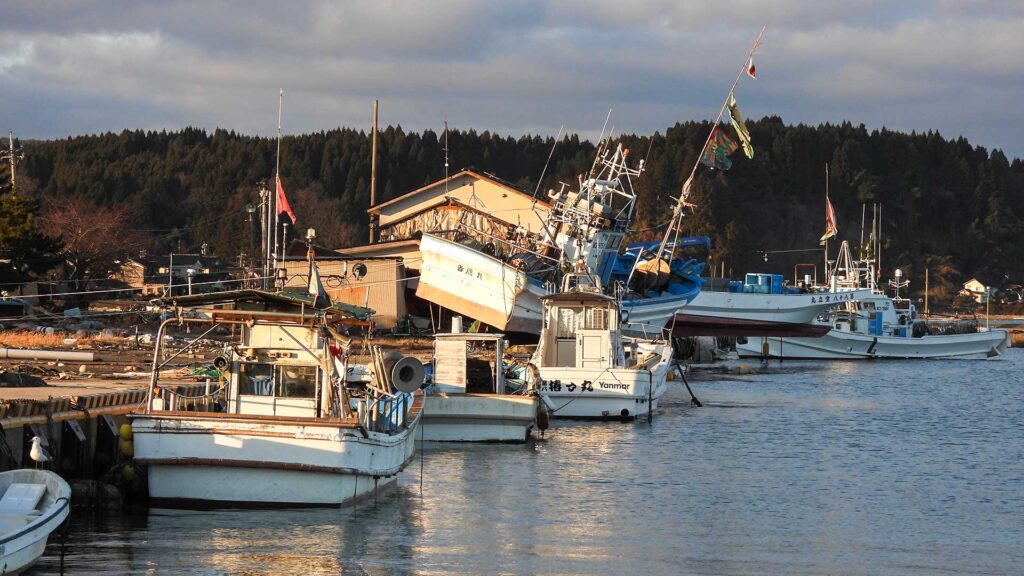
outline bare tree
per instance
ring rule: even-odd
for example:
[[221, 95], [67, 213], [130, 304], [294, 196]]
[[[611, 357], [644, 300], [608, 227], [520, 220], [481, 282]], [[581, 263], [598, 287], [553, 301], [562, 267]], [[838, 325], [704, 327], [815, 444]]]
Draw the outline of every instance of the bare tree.
[[45, 201], [44, 208], [38, 219], [39, 227], [43, 233], [58, 240], [61, 244], [58, 254], [63, 258], [65, 266], [64, 279], [74, 282], [77, 289], [97, 278], [106, 278], [114, 268], [116, 261], [126, 258], [139, 244], [142, 236], [130, 229], [133, 218], [127, 211], [118, 208], [98, 206], [84, 199], [73, 198], [50, 198]]

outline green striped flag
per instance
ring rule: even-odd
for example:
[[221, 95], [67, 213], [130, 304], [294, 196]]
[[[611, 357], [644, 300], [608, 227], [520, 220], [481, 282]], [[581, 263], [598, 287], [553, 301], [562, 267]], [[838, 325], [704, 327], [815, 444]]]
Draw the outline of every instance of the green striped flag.
[[752, 146], [750, 135], [740, 112], [734, 95], [730, 93], [729, 109], [731, 122], [741, 142], [744, 152], [748, 158], [752, 159], [754, 156], [754, 150]]

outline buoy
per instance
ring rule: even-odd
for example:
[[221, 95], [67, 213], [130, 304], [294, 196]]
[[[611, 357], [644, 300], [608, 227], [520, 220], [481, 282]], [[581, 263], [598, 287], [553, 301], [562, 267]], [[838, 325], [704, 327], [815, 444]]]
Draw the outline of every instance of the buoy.
[[133, 434], [132, 430], [131, 425], [126, 423], [127, 424], [122, 424], [119, 428], [119, 436], [121, 440], [125, 440], [130, 441], [133, 439]]
[[543, 432], [548, 429], [550, 422], [550, 418], [547, 406], [539, 403], [537, 411], [536, 420], [538, 429]]

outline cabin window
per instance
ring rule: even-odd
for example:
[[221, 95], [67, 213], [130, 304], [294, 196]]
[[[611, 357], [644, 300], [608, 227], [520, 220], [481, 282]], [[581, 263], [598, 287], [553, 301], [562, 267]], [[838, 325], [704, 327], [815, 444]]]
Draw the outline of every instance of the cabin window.
[[242, 363], [239, 367], [239, 395], [290, 397], [295, 398], [315, 398], [315, 393], [318, 370], [317, 366], [287, 366], [259, 363]]
[[317, 367], [313, 366], [278, 366], [280, 376], [279, 383], [278, 396], [283, 397], [311, 398], [315, 397], [315, 387], [317, 372]]
[[247, 395], [272, 396], [274, 391], [273, 365], [267, 364], [244, 363], [239, 365], [239, 394]]
[[576, 329], [576, 315], [578, 310], [571, 308], [558, 308], [558, 320], [556, 338], [574, 338]]
[[587, 307], [585, 310], [584, 329], [591, 330], [607, 330], [607, 309], [595, 307]]

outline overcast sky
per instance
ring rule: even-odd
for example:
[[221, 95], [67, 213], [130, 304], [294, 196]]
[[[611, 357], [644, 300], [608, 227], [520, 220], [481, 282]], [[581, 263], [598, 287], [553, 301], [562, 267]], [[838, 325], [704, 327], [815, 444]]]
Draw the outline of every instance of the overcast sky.
[[906, 131], [935, 129], [945, 137], [966, 136], [974, 145], [1003, 149], [1011, 156], [1024, 156], [1024, 1], [733, 0], [726, 3], [703, 0], [595, 0], [269, 1], [223, 2], [212, 0], [157, 2], [5, 0], [0, 19], [0, 116], [4, 128], [26, 138], [50, 138], [131, 128], [222, 127], [254, 135], [276, 132], [278, 87], [285, 90], [284, 132], [301, 133], [343, 126], [369, 128], [374, 97], [381, 99], [381, 122], [414, 130], [439, 129], [446, 116], [451, 126], [511, 134], [556, 134], [560, 125], [586, 136], [596, 135], [610, 107], [616, 132], [651, 133], [681, 121], [713, 118], [758, 29], [768, 26], [756, 58], [758, 80], [744, 79], [736, 92], [745, 116], [779, 115], [788, 123], [851, 122]]

